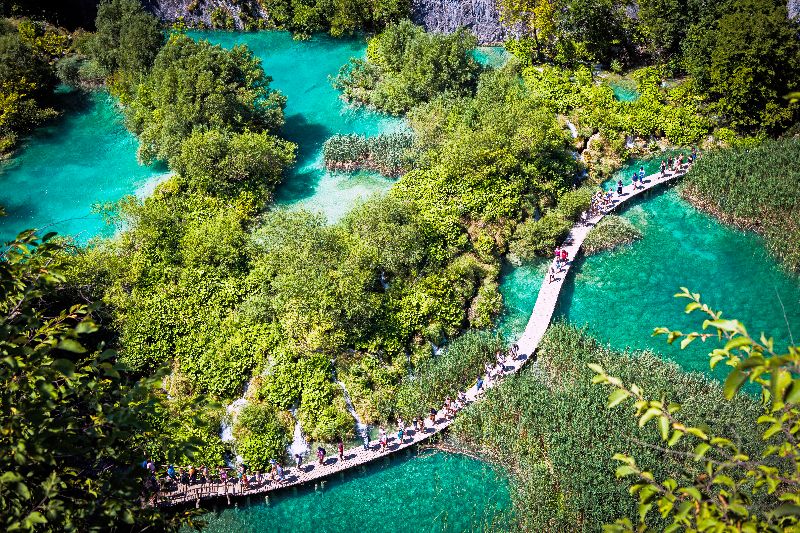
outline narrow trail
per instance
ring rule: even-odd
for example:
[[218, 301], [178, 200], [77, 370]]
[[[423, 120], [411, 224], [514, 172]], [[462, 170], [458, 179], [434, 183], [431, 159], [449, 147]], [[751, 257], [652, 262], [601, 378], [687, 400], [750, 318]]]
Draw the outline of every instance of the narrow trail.
[[[320, 481], [330, 476], [396, 453], [414, 446], [441, 432], [452, 424], [453, 419], [446, 416], [445, 410], [439, 410], [433, 422], [426, 419], [424, 432], [407, 430], [401, 443], [395, 435], [390, 437], [386, 451], [381, 451], [379, 441], [371, 441], [367, 449], [361, 446], [345, 450], [342, 461], [337, 457], [326, 457], [321, 465], [318, 461], [308, 463], [298, 468], [287, 468], [285, 478], [282, 482], [270, 481], [266, 475], [263, 483], [244, 490], [239, 484], [211, 482], [169, 492], [159, 492], [155, 504], [164, 506], [194, 504], [199, 507], [202, 500], [226, 499], [229, 504], [232, 497], [267, 495], [271, 492]], [[607, 210], [573, 226], [560, 248], [567, 250], [569, 261], [557, 272], [554, 281], [544, 280], [540, 290], [532, 313], [525, 330], [517, 342], [520, 354], [514, 359], [507, 359], [504, 363], [502, 376], [517, 373], [536, 351], [552, 319], [561, 290], [584, 240], [593, 227], [612, 211], [657, 186], [672, 181], [685, 174], [688, 166], [684, 165], [680, 170], [669, 172], [663, 177], [658, 173], [646, 177], [642, 182], [642, 187], [636, 190], [632, 184], [623, 187], [621, 195], [614, 193], [613, 204]], [[485, 390], [497, 384], [502, 378], [493, 380], [483, 375], [483, 390], [478, 390], [474, 384], [465, 392], [469, 403], [479, 400]]]

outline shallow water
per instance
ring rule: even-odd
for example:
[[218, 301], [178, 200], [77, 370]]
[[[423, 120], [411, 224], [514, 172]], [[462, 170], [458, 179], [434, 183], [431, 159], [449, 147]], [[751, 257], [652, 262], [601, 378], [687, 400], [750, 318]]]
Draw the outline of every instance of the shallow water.
[[245, 44], [261, 59], [265, 72], [273, 78], [272, 87], [279, 90], [287, 97], [285, 137], [298, 144], [297, 164], [288, 174], [276, 194], [278, 203], [324, 212], [329, 221], [339, 220], [353, 205], [357, 199], [388, 190], [394, 181], [371, 172], [347, 173], [332, 173], [323, 168], [322, 145], [327, 138], [337, 133], [352, 133], [372, 135], [404, 128], [404, 120], [346, 105], [331, 85], [329, 76], [335, 76], [343, 65], [352, 57], [364, 57], [367, 42], [363, 39], [335, 39], [321, 34], [306, 41], [294, 41], [289, 33], [276, 31], [247, 33], [243, 32], [189, 32], [193, 38], [209, 40], [228, 49], [238, 44]]
[[111, 97], [105, 92], [86, 93], [62, 91], [58, 93], [64, 108], [62, 116], [36, 131], [21, 147], [14, 157], [0, 164], [0, 205], [4, 206], [9, 216], [0, 218], [0, 241], [7, 241], [24, 229], [33, 228], [75, 235], [79, 242], [85, 242], [92, 236], [111, 233], [112, 228], [106, 225], [100, 215], [92, 213], [92, 204], [114, 201], [141, 188], [145, 189], [166, 173], [163, 167], [148, 167], [139, 165], [136, 158], [137, 140], [125, 128], [122, 116]]
[[298, 489], [296, 493], [291, 489], [270, 497], [269, 504], [258, 498], [259, 503], [237, 509], [229, 509], [208, 515], [207, 533], [307, 532], [460, 531], [504, 530], [504, 520], [511, 507], [507, 479], [487, 464], [461, 455], [436, 452], [409, 458], [389, 458], [360, 472], [345, 473], [346, 481], [331, 478], [323, 488], [307, 487]]
[[[725, 312], [724, 317], [741, 319], [751, 332], [763, 332], [775, 338], [777, 347], [785, 347], [791, 340], [793, 332], [800, 336], [800, 285], [797, 278], [784, 272], [767, 253], [760, 237], [724, 226], [711, 217], [694, 209], [671, 188], [649, 193], [649, 197], [635, 202], [620, 213], [643, 231], [642, 239], [620, 249], [579, 260], [575, 274], [568, 279], [560, 299], [557, 315], [576, 325], [585, 326], [594, 336], [615, 348], [651, 349], [676, 360], [687, 369], [708, 372], [708, 354], [712, 345], [697, 341], [684, 351], [666, 344], [665, 337], [650, 337], [654, 327], [665, 326], [684, 331], [700, 330], [703, 318], [698, 314], [684, 315], [683, 309], [688, 300], [672, 297], [683, 286], [700, 293], [706, 303]], [[507, 306], [500, 329], [509, 336], [524, 330], [547, 267], [544, 262], [506, 270], [500, 287]], [[648, 175], [659, 163], [655, 161], [646, 165]], [[625, 176], [633, 171], [622, 170]]]
[[609, 85], [613, 92], [616, 99], [623, 102], [632, 102], [638, 99], [640, 95], [636, 88], [633, 86], [614, 82], [610, 82]]

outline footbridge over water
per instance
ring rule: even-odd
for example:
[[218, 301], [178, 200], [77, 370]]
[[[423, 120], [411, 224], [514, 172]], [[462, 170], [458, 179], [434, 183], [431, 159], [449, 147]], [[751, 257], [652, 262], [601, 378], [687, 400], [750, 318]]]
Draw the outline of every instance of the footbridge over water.
[[[187, 489], [159, 493], [155, 504], [164, 506], [194, 504], [199, 507], [202, 501], [226, 499], [229, 504], [232, 497], [265, 496], [272, 492], [296, 486], [319, 482], [334, 475], [410, 448], [441, 432], [452, 424], [453, 419], [447, 417], [445, 411], [441, 410], [437, 414], [433, 422], [427, 420], [424, 431], [408, 431], [401, 442], [396, 436], [390, 437], [387, 449], [383, 452], [378, 441], [370, 441], [368, 449], [360, 446], [346, 450], [342, 461], [337, 457], [326, 458], [322, 463], [309, 463], [298, 468], [287, 469], [287, 474], [282, 482], [266, 480], [260, 485], [252, 485], [244, 491], [239, 484], [213, 482], [191, 486]], [[614, 193], [612, 205], [604, 211], [590, 216], [572, 227], [560, 248], [567, 251], [570, 260], [558, 271], [552, 281], [547, 277], [543, 282], [530, 318], [524, 331], [517, 342], [519, 349], [517, 358], [505, 360], [501, 375], [509, 375], [519, 371], [536, 351], [552, 319], [562, 288], [586, 236], [607, 214], [656, 187], [675, 180], [686, 173], [687, 166], [674, 171], [667, 171], [663, 176], [659, 173], [647, 176], [638, 189], [632, 184], [623, 187], [622, 194]], [[480, 399], [485, 389], [493, 387], [499, 380], [483, 376], [484, 389], [480, 390], [474, 385], [467, 390], [466, 395], [469, 403]]]

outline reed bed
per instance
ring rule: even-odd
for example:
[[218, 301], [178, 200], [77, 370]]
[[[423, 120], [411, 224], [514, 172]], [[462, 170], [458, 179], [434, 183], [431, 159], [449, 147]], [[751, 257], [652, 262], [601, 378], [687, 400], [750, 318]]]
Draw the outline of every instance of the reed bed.
[[800, 138], [791, 138], [780, 140], [769, 140], [754, 147], [729, 149], [711, 152], [699, 159], [686, 177], [682, 191], [683, 196], [700, 208], [710, 212], [725, 222], [734, 224], [740, 228], [754, 230], [762, 234], [771, 253], [793, 272], [800, 273], [800, 164]]
[[361, 169], [372, 170], [391, 177], [396, 177], [403, 174], [410, 166], [412, 160], [413, 134], [405, 132], [399, 132], [369, 137], [353, 134], [345, 134], [335, 135], [326, 141], [323, 148], [324, 158], [326, 166], [329, 170], [344, 171], [353, 171]]

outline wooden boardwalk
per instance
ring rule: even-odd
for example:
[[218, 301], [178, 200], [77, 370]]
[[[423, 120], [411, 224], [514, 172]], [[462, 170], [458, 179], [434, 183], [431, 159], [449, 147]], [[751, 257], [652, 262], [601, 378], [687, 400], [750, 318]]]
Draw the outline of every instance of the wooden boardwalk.
[[[327, 457], [322, 465], [315, 461], [297, 468], [286, 468], [284, 482], [270, 481], [266, 475], [263, 483], [244, 490], [237, 484], [208, 483], [170, 492], [161, 492], [157, 498], [156, 505], [200, 505], [201, 501], [225, 499], [229, 504], [232, 497], [236, 498], [267, 495], [271, 492], [296, 486], [317, 483], [331, 476], [412, 447], [447, 428], [452, 423], [443, 410], [438, 412], [434, 422], [426, 420], [424, 432], [407, 431], [402, 442], [398, 441], [396, 433], [390, 437], [387, 451], [381, 451], [378, 441], [370, 441], [368, 449], [360, 446], [346, 450], [342, 461], [337, 457]], [[641, 188], [635, 190], [632, 184], [625, 186], [621, 196], [614, 191], [613, 205], [605, 212], [594, 215], [583, 223], [578, 223], [572, 227], [562, 246], [568, 253], [569, 260], [557, 273], [556, 278], [551, 283], [547, 277], [542, 284], [532, 313], [525, 330], [518, 341], [519, 355], [514, 359], [505, 360], [503, 370], [496, 368], [497, 374], [506, 375], [517, 372], [535, 352], [549, 325], [565, 280], [585, 238], [590, 231], [605, 215], [634, 198], [653, 188], [682, 176], [687, 171], [685, 167], [680, 170], [666, 173], [663, 178], [659, 173], [645, 177]], [[495, 385], [501, 378], [493, 380], [484, 375], [484, 390], [478, 390], [474, 384], [466, 392], [468, 402], [473, 402], [479, 399], [485, 390]]]

